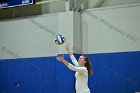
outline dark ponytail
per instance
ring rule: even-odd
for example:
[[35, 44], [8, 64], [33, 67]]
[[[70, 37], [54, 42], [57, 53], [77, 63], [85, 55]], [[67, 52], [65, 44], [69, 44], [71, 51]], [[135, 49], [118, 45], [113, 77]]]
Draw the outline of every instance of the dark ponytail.
[[86, 61], [85, 66], [86, 67], [88, 71], [88, 75], [92, 74], [93, 73], [92, 66], [89, 60], [86, 56], [82, 55], [85, 60]]

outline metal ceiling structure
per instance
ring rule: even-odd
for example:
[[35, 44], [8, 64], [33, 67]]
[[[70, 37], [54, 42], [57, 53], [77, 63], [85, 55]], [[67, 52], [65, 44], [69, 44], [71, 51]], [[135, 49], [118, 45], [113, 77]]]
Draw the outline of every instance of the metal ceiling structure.
[[35, 4], [31, 5], [22, 6], [18, 7], [14, 7], [10, 8], [0, 9], [0, 20], [3, 19], [15, 18], [19, 17], [28, 16], [38, 15], [45, 14], [55, 13], [69, 11], [75, 11], [79, 12], [86, 9], [102, 7], [107, 6], [123, 4], [134, 3], [140, 2], [139, 0], [126, 0], [125, 3], [120, 3], [123, 1], [121, 0], [116, 0], [118, 1], [110, 0], [35, 0], [36, 2]]

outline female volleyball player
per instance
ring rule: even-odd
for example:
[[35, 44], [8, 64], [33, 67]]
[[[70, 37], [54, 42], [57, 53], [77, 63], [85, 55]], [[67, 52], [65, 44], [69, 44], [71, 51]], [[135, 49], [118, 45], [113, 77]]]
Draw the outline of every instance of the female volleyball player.
[[88, 75], [92, 73], [92, 69], [91, 64], [86, 56], [81, 55], [79, 58], [78, 63], [77, 61], [73, 54], [72, 53], [68, 45], [66, 45], [66, 50], [67, 50], [74, 65], [71, 64], [64, 59], [64, 56], [61, 56], [57, 57], [57, 60], [63, 63], [70, 69], [77, 72], [75, 73], [76, 81], [75, 86], [76, 90], [76, 93], [90, 93], [90, 91], [88, 87]]

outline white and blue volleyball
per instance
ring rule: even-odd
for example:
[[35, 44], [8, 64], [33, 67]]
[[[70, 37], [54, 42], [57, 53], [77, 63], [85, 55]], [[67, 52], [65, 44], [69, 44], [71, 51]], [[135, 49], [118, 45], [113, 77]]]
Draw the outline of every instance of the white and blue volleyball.
[[57, 35], [55, 38], [55, 43], [59, 45], [63, 44], [65, 41], [65, 37], [62, 35]]

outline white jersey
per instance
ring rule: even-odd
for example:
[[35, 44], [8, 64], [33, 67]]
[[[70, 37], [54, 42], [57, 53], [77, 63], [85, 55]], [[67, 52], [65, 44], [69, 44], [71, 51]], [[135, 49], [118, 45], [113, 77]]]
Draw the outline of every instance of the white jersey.
[[74, 71], [76, 71], [75, 75], [76, 79], [75, 87], [76, 89], [76, 93], [90, 93], [90, 91], [88, 87], [88, 71], [86, 67], [81, 67], [79, 66], [77, 61], [75, 57], [74, 57], [72, 54], [71, 59], [75, 66], [73, 66], [73, 65], [69, 63], [68, 68]]

